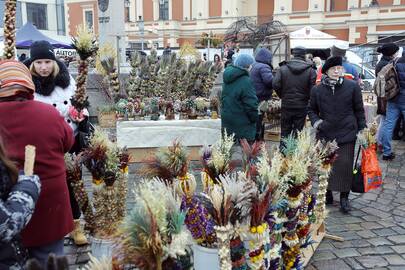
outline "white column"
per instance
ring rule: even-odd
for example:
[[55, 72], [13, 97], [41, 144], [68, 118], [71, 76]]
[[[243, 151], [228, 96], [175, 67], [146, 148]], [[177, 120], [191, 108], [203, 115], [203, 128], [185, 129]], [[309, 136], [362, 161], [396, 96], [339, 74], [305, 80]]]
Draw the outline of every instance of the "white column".
[[[376, 24], [377, 23], [369, 23], [368, 26], [368, 33], [377, 33]], [[367, 42], [371, 42], [375, 40], [377, 36], [370, 35], [366, 35]]]
[[130, 0], [130, 6], [129, 10], [130, 16], [130, 20], [133, 22], [138, 20], [137, 13], [136, 0]]
[[139, 20], [139, 16], [143, 16], [142, 17], [144, 20], [143, 11], [143, 0], [136, 0], [136, 20]]
[[153, 17], [155, 21], [159, 20], [159, 4], [158, 0], [153, 0]]
[[169, 20], [172, 20], [173, 18], [172, 12], [173, 12], [172, 0], [169, 0]]
[[224, 17], [228, 17], [229, 15], [229, 0], [221, 0], [222, 2], [222, 7], [221, 16]]
[[202, 9], [203, 11], [202, 10], [203, 16], [201, 17], [205, 19], [209, 18], [209, 1], [207, 0], [205, 1], [201, 1], [202, 5]]
[[190, 1], [192, 0], [183, 0], [183, 18], [182, 18], [183, 20], [187, 17], [188, 20], [193, 19], [191, 18], [190, 9]]

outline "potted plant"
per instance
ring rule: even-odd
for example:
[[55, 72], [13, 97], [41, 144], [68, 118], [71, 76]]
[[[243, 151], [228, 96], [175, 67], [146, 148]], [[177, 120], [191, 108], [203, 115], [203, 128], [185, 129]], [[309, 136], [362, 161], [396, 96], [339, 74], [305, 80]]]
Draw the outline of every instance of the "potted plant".
[[[97, 128], [90, 141], [89, 147], [85, 149], [81, 157], [81, 161], [92, 174], [92, 197], [91, 204], [93, 208], [92, 230], [90, 231], [92, 238], [92, 252], [96, 257], [100, 257], [104, 256], [111, 257], [113, 243], [112, 238], [125, 215], [127, 186], [127, 173], [126, 173], [129, 156], [125, 149], [120, 149], [108, 139], [107, 135]], [[75, 194], [76, 198], [80, 201], [83, 194]]]
[[150, 119], [154, 121], [160, 120], [159, 119], [159, 99], [157, 98], [152, 98], [150, 101], [151, 118]]
[[191, 239], [190, 233], [184, 227], [184, 221], [186, 214], [181, 208], [181, 197], [177, 195], [174, 188], [161, 179], [155, 178], [154, 179], [141, 181], [137, 186], [135, 193], [137, 199], [134, 206], [121, 227], [118, 244], [118, 260], [121, 265], [131, 264], [142, 270], [156, 269], [158, 270], [165, 269], [169, 270], [182, 269], [188, 269], [184, 264], [184, 257], [190, 263], [190, 253], [188, 249]]
[[217, 97], [212, 97], [210, 98], [210, 102], [211, 118], [214, 119], [218, 119], [219, 105], [219, 101]]

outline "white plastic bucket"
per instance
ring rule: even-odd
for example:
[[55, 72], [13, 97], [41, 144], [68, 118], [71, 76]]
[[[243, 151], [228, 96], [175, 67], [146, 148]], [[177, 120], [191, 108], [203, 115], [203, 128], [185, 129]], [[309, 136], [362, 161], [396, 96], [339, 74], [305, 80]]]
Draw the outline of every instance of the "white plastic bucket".
[[195, 244], [192, 246], [194, 257], [194, 269], [197, 270], [219, 270], [219, 262], [218, 249], [216, 248], [206, 248]]
[[94, 257], [98, 259], [102, 259], [103, 257], [110, 258], [112, 257], [113, 247], [113, 241], [109, 240], [102, 239], [98, 238], [91, 238], [91, 252]]

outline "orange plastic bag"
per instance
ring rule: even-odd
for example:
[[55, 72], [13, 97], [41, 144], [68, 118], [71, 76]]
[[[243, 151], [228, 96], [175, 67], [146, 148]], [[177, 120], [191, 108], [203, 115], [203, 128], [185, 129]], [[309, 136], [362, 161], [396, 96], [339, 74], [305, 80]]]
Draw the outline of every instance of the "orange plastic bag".
[[376, 145], [373, 145], [365, 149], [362, 149], [362, 158], [361, 165], [363, 177], [364, 185], [364, 191], [367, 192], [371, 190], [379, 188], [382, 184], [382, 175], [381, 171], [377, 157], [376, 150]]

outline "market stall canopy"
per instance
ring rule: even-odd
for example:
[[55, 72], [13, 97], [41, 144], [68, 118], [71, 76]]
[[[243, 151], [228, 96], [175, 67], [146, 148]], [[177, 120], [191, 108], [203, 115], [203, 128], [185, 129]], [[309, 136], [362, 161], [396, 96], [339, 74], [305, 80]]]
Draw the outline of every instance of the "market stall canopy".
[[348, 41], [340, 40], [334, 36], [315, 29], [310, 26], [306, 26], [289, 34], [290, 38], [290, 47], [293, 48], [298, 46], [302, 46], [308, 49], [327, 49], [337, 44], [343, 44], [348, 47], [349, 43]]
[[[50, 38], [39, 31], [32, 23], [28, 22], [26, 24], [19, 29], [16, 33], [16, 47], [21, 49], [25, 48], [29, 48], [33, 42], [41, 40], [45, 40], [49, 42], [56, 48], [63, 48], [68, 49], [73, 47], [69, 44], [70, 43], [60, 41]], [[62, 38], [65, 39], [67, 38]]]

